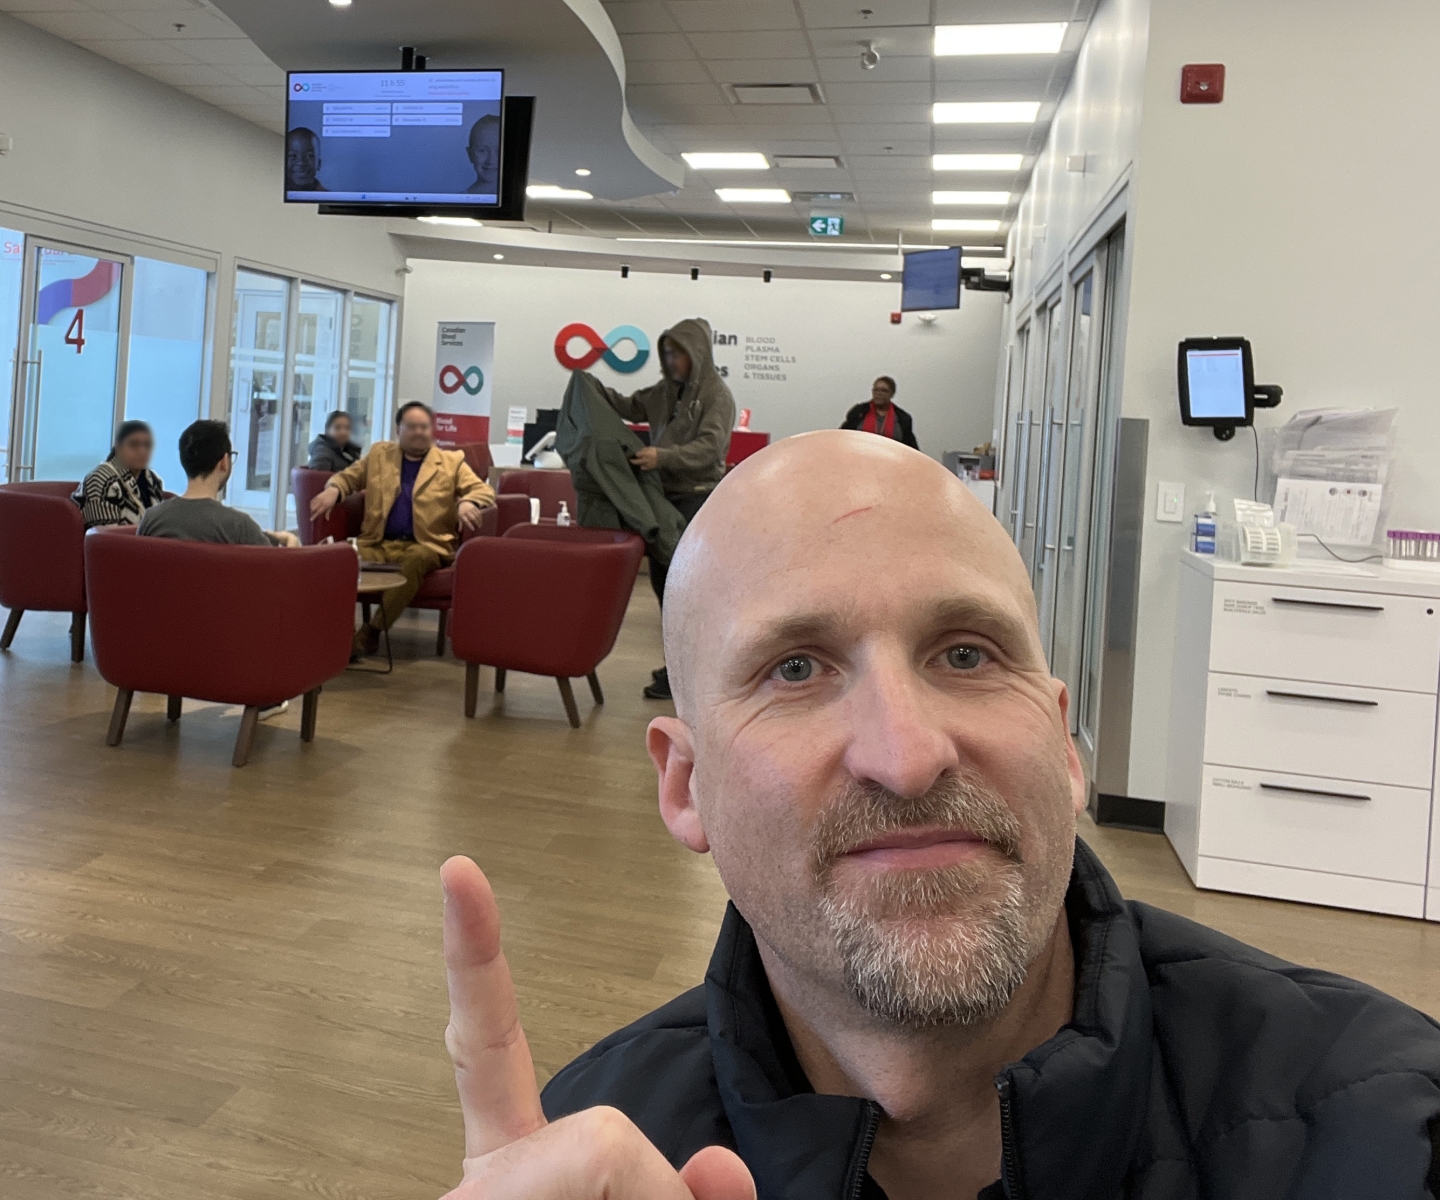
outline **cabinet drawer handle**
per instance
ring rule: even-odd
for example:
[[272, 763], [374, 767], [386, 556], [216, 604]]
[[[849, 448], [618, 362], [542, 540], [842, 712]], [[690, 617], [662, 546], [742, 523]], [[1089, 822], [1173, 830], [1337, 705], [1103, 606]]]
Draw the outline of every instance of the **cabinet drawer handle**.
[[1367, 795], [1274, 784], [1261, 782], [1259, 786], [1262, 790], [1282, 792], [1355, 801], [1371, 801], [1371, 797]]
[[1272, 596], [1272, 603], [1286, 605], [1369, 612], [1385, 612], [1384, 605], [1377, 605], [1322, 601]]
[[1293, 691], [1266, 689], [1266, 695], [1271, 697], [1300, 699], [1355, 706], [1372, 707], [1378, 706], [1379, 702], [1375, 700], [1297, 692]]

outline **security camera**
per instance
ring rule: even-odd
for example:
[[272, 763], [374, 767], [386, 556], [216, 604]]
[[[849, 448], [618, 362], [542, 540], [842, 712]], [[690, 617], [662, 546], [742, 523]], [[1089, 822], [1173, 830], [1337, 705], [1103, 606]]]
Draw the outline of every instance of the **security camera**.
[[874, 42], [864, 42], [860, 57], [860, 63], [863, 70], [873, 70], [880, 61], [880, 57], [875, 48]]

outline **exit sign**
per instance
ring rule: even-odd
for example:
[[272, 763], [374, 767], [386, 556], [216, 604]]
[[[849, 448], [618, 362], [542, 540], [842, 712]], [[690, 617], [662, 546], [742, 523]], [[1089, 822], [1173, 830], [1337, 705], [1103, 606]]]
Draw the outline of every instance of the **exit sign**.
[[809, 231], [812, 236], [823, 237], [838, 237], [843, 235], [844, 229], [844, 218], [840, 216], [811, 216], [809, 220]]

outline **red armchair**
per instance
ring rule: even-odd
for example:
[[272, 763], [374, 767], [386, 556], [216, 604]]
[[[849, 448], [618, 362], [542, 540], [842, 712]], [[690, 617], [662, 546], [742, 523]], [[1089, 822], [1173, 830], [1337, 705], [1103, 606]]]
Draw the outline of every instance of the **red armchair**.
[[[308, 468], [293, 468], [292, 473], [292, 491], [295, 497], [298, 531], [302, 545], [316, 545], [329, 536], [340, 542], [359, 535], [364, 513], [364, 490], [345, 496], [326, 517], [312, 522], [309, 513], [310, 501], [321, 492], [332, 473]], [[436, 655], [444, 655], [448, 613], [452, 604], [454, 569], [450, 567], [434, 571], [425, 579], [410, 608], [435, 610], [439, 612]], [[461, 533], [462, 543], [476, 536], [497, 536], [516, 523], [529, 521], [528, 499], [516, 496], [500, 496], [496, 508], [485, 510], [481, 528], [478, 534]], [[368, 602], [365, 606], [368, 621]]]
[[499, 539], [475, 539], [463, 546], [456, 560], [452, 644], [456, 656], [466, 662], [465, 715], [475, 716], [480, 665], [495, 667], [495, 692], [503, 694], [507, 670], [553, 676], [557, 681], [570, 725], [579, 728], [580, 718], [569, 680], [586, 676], [597, 706], [605, 701], [595, 670], [612, 649], [622, 623], [644, 549], [643, 539], [625, 532], [521, 526]]
[[565, 501], [573, 519], [579, 506], [569, 471], [539, 468], [509, 471], [501, 478], [498, 490], [500, 494], [516, 494], [540, 499], [541, 518], [554, 518], [558, 515], [561, 501]]
[[347, 545], [291, 549], [210, 544], [159, 538], [124, 537], [99, 529], [85, 539], [84, 555], [93, 651], [97, 669], [118, 690], [106, 744], [120, 744], [134, 691], [166, 694], [168, 720], [180, 719], [182, 697], [245, 706], [232, 761], [238, 767], [246, 764], [260, 708], [303, 694], [301, 740], [313, 741], [321, 684], [345, 669], [350, 655], [356, 584], [355, 557]]
[[484, 442], [456, 444], [453, 448], [461, 451], [464, 455], [467, 463], [480, 479], [488, 481], [493, 467], [493, 458], [488, 443]]
[[9, 649], [23, 614], [26, 610], [71, 612], [71, 661], [83, 662], [85, 648], [86, 600], [83, 551], [85, 532], [82, 510], [69, 498], [78, 485], [73, 482], [35, 482], [0, 485], [0, 605], [10, 610], [0, 641], [0, 650]]

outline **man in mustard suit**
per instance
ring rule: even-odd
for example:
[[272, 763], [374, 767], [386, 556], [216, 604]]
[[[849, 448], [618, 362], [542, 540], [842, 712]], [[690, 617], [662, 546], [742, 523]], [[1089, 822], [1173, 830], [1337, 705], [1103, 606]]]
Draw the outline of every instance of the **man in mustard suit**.
[[397, 441], [374, 443], [365, 457], [333, 476], [311, 503], [311, 519], [326, 516], [344, 496], [363, 489], [365, 493], [364, 517], [358, 543], [362, 560], [399, 565], [406, 584], [384, 592], [381, 610], [356, 632], [356, 653], [373, 653], [381, 629], [390, 627], [419, 591], [426, 575], [452, 561], [458, 548], [458, 529], [473, 531], [480, 527], [483, 509], [494, 506], [496, 493], [469, 468], [462, 452], [442, 450], [435, 445], [432, 412], [427, 405], [414, 400], [401, 406], [396, 415]]

